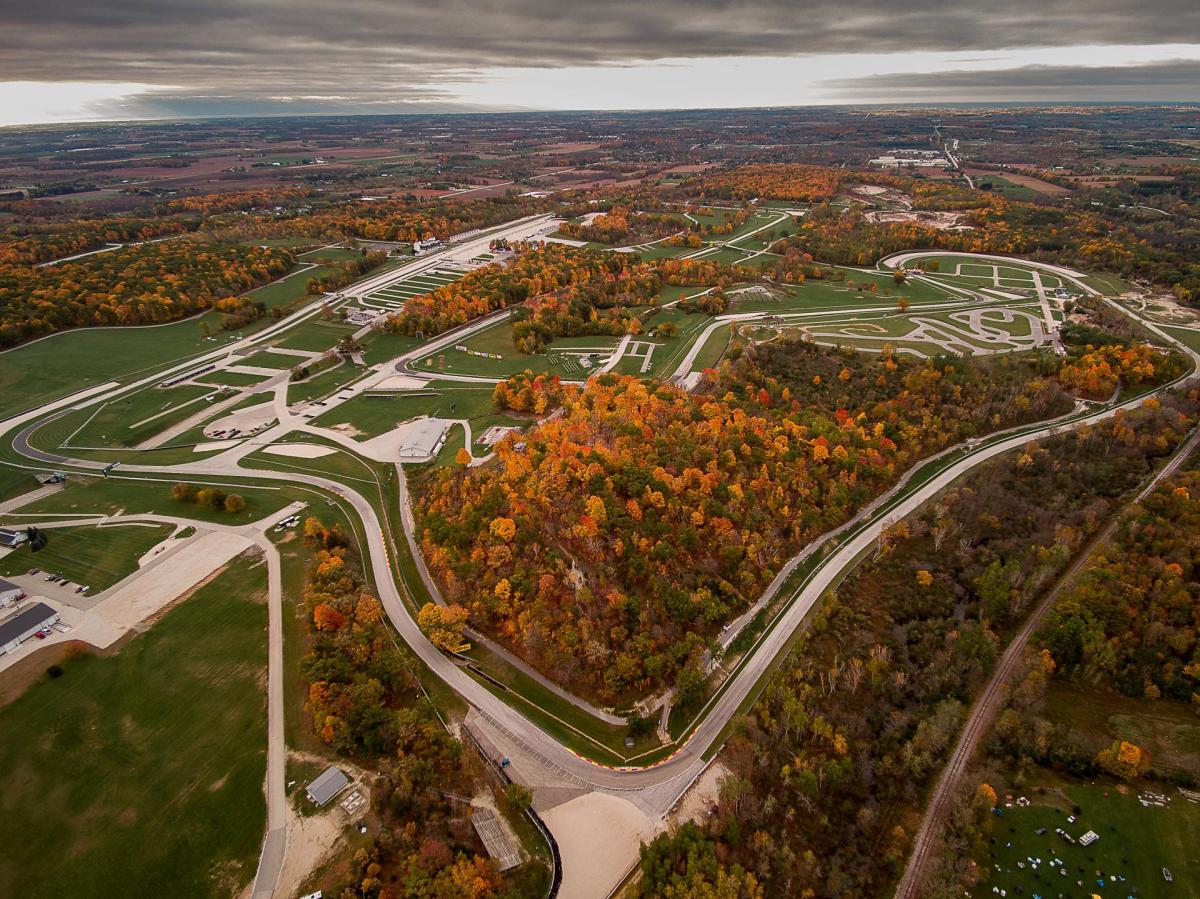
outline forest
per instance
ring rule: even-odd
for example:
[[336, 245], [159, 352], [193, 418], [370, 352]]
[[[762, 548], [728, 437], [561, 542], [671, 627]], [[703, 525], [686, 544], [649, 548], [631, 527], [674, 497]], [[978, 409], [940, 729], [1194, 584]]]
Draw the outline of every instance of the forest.
[[446, 730], [413, 673], [414, 660], [389, 636], [379, 601], [368, 593], [340, 529], [327, 527], [317, 518], [308, 518], [304, 526], [304, 540], [312, 554], [303, 595], [309, 650], [301, 665], [309, 685], [306, 710], [316, 734], [329, 748], [381, 772], [372, 786], [372, 810], [382, 825], [353, 857], [351, 881], [337, 894], [340, 899], [399, 899], [406, 896], [426, 896], [444, 899], [529, 896], [518, 879], [529, 865], [502, 877], [480, 843], [457, 796], [474, 794], [481, 779], [481, 762]]
[[627, 701], [673, 683], [680, 671], [694, 665], [722, 624], [754, 601], [783, 561], [814, 537], [845, 520], [921, 458], [968, 437], [1061, 413], [1071, 404], [1053, 380], [1039, 376], [1033, 359], [919, 361], [890, 355], [874, 358], [789, 342], [742, 348], [694, 394], [628, 377], [604, 376], [563, 394], [563, 413], [523, 436], [524, 452], [502, 442], [493, 464], [468, 470], [439, 469], [414, 479], [419, 533], [426, 561], [448, 600], [466, 606], [474, 623], [553, 678], [605, 703]]
[[[738, 723], [719, 760], [724, 767], [716, 813], [701, 825], [662, 836], [643, 851], [642, 868], [652, 884], [753, 877], [766, 895], [825, 897], [890, 895], [919, 819], [924, 787], [937, 776], [971, 703], [1004, 646], [1042, 592], [1160, 459], [1172, 451], [1195, 422], [1199, 397], [1194, 393], [1154, 402], [1098, 426], [1026, 447], [991, 461], [889, 531], [870, 558], [826, 598], [753, 708]], [[935, 895], [960, 897], [965, 884], [959, 883]], [[961, 853], [949, 852], [951, 864], [964, 862]], [[1022, 745], [1037, 745], [1033, 734]]]
[[173, 321], [210, 308], [220, 300], [238, 295], [277, 278], [288, 271], [294, 259], [288, 250], [184, 237], [174, 240], [136, 245], [43, 267], [16, 264], [0, 265], [0, 347], [11, 346], [49, 333], [82, 326], [154, 324]]

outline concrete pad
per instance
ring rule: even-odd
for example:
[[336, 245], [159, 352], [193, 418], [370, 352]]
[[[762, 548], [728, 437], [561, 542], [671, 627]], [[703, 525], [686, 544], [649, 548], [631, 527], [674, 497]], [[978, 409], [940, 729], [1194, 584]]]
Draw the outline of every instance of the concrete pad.
[[423, 389], [429, 384], [428, 380], [407, 375], [394, 375], [384, 379], [370, 388], [373, 391], [398, 391]]
[[228, 449], [238, 445], [242, 441], [239, 439], [227, 441], [215, 441], [196, 444], [193, 448], [193, 452], [199, 453], [212, 452], [218, 450]]
[[274, 455], [299, 458], [317, 458], [332, 454], [337, 451], [334, 448], [312, 444], [304, 444], [272, 444], [262, 448], [262, 452]]
[[646, 815], [626, 799], [602, 793], [589, 793], [541, 813], [542, 819], [554, 835], [562, 856], [563, 879], [559, 896], [563, 899], [603, 899], [617, 886], [638, 859], [641, 843], [654, 835], [656, 828]]
[[127, 632], [159, 612], [177, 598], [254, 544], [247, 537], [227, 532], [211, 532], [199, 536], [169, 556], [161, 557], [162, 561], [125, 580], [92, 609], [90, 613]]

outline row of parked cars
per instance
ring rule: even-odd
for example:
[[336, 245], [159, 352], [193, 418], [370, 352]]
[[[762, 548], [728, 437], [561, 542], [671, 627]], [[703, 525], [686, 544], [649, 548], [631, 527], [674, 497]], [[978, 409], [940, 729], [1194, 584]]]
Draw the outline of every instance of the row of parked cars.
[[[64, 588], [70, 587], [72, 582], [65, 577], [50, 573], [46, 573], [44, 579], [45, 581], [58, 584]], [[74, 592], [78, 594], [82, 593], [86, 595], [91, 588], [87, 585], [80, 584], [75, 586]], [[29, 575], [35, 575], [41, 573], [40, 569], [34, 568], [29, 571]]]

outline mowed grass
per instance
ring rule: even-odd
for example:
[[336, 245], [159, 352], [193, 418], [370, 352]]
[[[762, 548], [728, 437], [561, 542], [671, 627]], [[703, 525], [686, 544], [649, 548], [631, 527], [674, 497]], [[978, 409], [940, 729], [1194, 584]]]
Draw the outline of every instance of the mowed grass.
[[265, 822], [266, 709], [263, 688], [266, 654], [265, 567], [243, 557], [111, 657], [85, 656], [66, 660], [62, 677], [40, 681], [0, 713], [0, 766], [5, 772], [5, 787], [0, 796], [0, 895], [30, 899], [126, 899], [142, 897], [235, 895], [253, 878]]
[[197, 383], [207, 384], [217, 386], [228, 386], [237, 387], [252, 386], [262, 383], [268, 377], [250, 373], [219, 370], [204, 375], [196, 379]]
[[192, 478], [180, 477], [200, 487], [215, 486], [229, 493], [237, 493], [246, 500], [246, 508], [235, 515], [197, 504], [178, 502], [171, 497], [171, 490], [174, 480], [155, 480], [121, 476], [118, 469], [110, 478], [72, 476], [65, 488], [0, 517], [8, 526], [19, 526], [23, 522], [54, 516], [102, 514], [134, 514], [157, 513], [208, 522], [236, 525], [250, 523], [282, 508], [295, 499], [310, 500], [308, 495], [298, 495], [289, 489], [270, 486], [239, 485], [225, 479], [206, 477]]
[[174, 531], [174, 525], [161, 524], [131, 525], [104, 527], [91, 526], [44, 529], [48, 542], [39, 552], [33, 554], [27, 543], [0, 559], [0, 575], [22, 574], [34, 566], [46, 572], [60, 575], [75, 583], [89, 586], [92, 593], [107, 589], [137, 569], [139, 558]]
[[211, 402], [216, 402], [219, 388], [200, 385], [182, 385], [165, 389], [149, 387], [109, 402], [80, 411], [64, 418], [64, 425], [69, 422], [78, 428], [68, 439], [68, 445], [83, 447], [133, 447], [173, 425], [203, 411], [210, 403], [205, 397], [212, 397]]
[[[1016, 896], [1020, 886], [1026, 897], [1038, 893], [1046, 897], [1099, 895], [1104, 899], [1133, 896], [1143, 899], [1170, 899], [1200, 895], [1200, 854], [1196, 853], [1195, 837], [1200, 831], [1200, 805], [1189, 803], [1172, 790], [1168, 807], [1143, 807], [1136, 798], [1137, 789], [1098, 784], [1065, 786], [1060, 794], [1052, 789], [1045, 796], [1029, 795], [1032, 806], [1004, 808], [1004, 816], [990, 819], [988, 837], [996, 840], [990, 859], [981, 859], [988, 876], [971, 894], [982, 899], [995, 896], [993, 886], [1005, 890], [1008, 896]], [[1055, 828], [1064, 828], [1075, 840], [1091, 829], [1101, 838], [1090, 846], [1071, 845], [1055, 833]], [[1062, 794], [1083, 810], [1074, 824], [1066, 822], [1072, 810]], [[1048, 864], [1054, 858], [1061, 859], [1068, 872], [1065, 876]], [[1171, 871], [1174, 883], [1167, 883], [1161, 873], [1164, 866]], [[1033, 870], [1028, 857], [1042, 859], [1037, 871]], [[1038, 828], [1047, 828], [1042, 836], [1035, 834]]]

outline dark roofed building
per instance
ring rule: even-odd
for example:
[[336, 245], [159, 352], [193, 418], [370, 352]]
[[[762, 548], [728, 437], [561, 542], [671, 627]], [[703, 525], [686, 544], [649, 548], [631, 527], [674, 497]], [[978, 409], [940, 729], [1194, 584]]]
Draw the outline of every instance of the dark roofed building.
[[349, 785], [350, 781], [346, 774], [336, 767], [331, 766], [307, 786], [306, 791], [308, 799], [319, 807], [324, 806]]
[[36, 602], [28, 604], [7, 618], [0, 620], [0, 653], [7, 653], [15, 651], [23, 641], [31, 637], [39, 631], [56, 623], [59, 619], [59, 613], [46, 603]]

